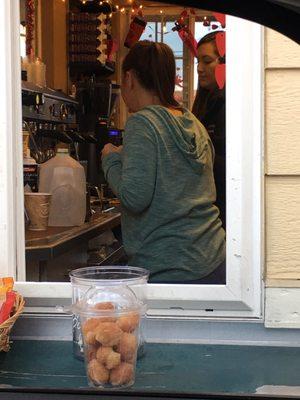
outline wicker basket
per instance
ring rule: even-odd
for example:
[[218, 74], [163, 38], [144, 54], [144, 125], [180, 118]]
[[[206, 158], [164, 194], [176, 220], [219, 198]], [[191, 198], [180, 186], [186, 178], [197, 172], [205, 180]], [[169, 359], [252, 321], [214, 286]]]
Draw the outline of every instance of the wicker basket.
[[8, 352], [10, 348], [9, 342], [9, 338], [10, 332], [15, 322], [23, 310], [25, 302], [22, 296], [16, 292], [16, 297], [14, 309], [14, 314], [8, 319], [0, 325], [0, 351]]

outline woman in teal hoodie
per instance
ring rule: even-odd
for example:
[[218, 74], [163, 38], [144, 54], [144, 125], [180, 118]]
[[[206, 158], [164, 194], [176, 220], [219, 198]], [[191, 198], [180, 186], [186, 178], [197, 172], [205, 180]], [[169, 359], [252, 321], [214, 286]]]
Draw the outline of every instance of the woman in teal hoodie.
[[166, 44], [142, 41], [134, 45], [125, 58], [122, 68], [123, 75], [121, 88], [122, 96], [129, 110], [133, 115], [127, 120], [123, 140], [123, 147], [117, 147], [107, 143], [102, 152], [102, 165], [106, 179], [121, 203], [122, 209], [122, 232], [124, 247], [129, 259], [129, 265], [144, 267], [151, 271], [150, 282], [225, 283], [225, 234], [219, 216], [219, 209], [214, 205], [216, 198], [216, 192], [213, 173], [214, 149], [206, 130], [190, 111], [181, 107], [174, 97], [176, 69], [173, 52]]

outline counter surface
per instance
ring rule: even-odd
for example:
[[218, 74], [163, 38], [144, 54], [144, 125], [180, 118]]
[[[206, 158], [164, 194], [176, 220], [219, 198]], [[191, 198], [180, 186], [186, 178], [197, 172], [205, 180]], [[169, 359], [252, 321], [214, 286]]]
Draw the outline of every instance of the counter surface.
[[79, 237], [82, 237], [92, 233], [96, 235], [108, 229], [118, 226], [120, 223], [120, 213], [113, 213], [97, 213], [93, 215], [91, 221], [87, 222], [80, 226], [70, 227], [49, 227], [44, 231], [34, 231], [26, 230], [26, 241], [25, 243], [27, 252], [37, 250], [54, 248], [71, 241]]
[[[90, 222], [87, 222], [80, 226], [70, 227], [49, 227], [44, 231], [32, 231], [26, 230], [25, 238], [26, 254], [26, 260], [27, 268], [30, 266], [33, 270], [38, 269], [38, 281], [48, 281], [48, 270], [53, 270], [53, 266], [60, 265], [65, 265], [67, 261], [73, 265], [75, 259], [80, 260], [83, 254], [87, 254], [89, 240], [94, 238], [106, 231], [120, 226], [121, 220], [121, 214], [118, 212], [96, 212], [92, 217]], [[55, 278], [60, 281], [63, 278]]]
[[[199, 398], [200, 394], [224, 394], [232, 398], [237, 394], [250, 395], [258, 392], [262, 394], [271, 389], [263, 389], [272, 387], [276, 395], [276, 388], [285, 387], [285, 393], [297, 393], [300, 397], [300, 348], [280, 347], [216, 345], [175, 344], [147, 343], [146, 347], [145, 356], [138, 361], [135, 386], [125, 390], [134, 397], [140, 392], [147, 396], [157, 394], [156, 398], [167, 395], [181, 395]], [[64, 341], [27, 341], [14, 341], [9, 353], [0, 355], [0, 391], [5, 388], [41, 388], [54, 390], [63, 390], [67, 393], [73, 392], [92, 395], [93, 389], [88, 388], [83, 362], [73, 358], [72, 351], [72, 342]], [[113, 398], [118, 392], [114, 391], [109, 398]]]
[[82, 226], [62, 227], [50, 227], [45, 231], [32, 231], [26, 230], [26, 239], [25, 243], [26, 249], [26, 260], [49, 260], [77, 245], [83, 241], [87, 241], [107, 230], [120, 225], [121, 221], [121, 214], [117, 212], [115, 213], [109, 212], [107, 213], [96, 213], [92, 218], [90, 222], [85, 222]]

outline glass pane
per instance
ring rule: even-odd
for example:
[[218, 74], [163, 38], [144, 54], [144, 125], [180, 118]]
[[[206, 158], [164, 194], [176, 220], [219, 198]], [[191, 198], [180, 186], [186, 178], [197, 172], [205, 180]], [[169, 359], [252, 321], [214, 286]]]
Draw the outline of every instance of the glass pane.
[[155, 41], [156, 39], [156, 23], [154, 22], [148, 22], [144, 31], [140, 39], [141, 40], [146, 40]]
[[[69, 1], [70, 11], [68, 15], [68, 36], [53, 39], [53, 48], [62, 40], [69, 42], [67, 55], [70, 61], [74, 55], [78, 56], [78, 64], [68, 69], [64, 62], [65, 74], [71, 84], [69, 90], [79, 103], [77, 116], [72, 98], [61, 99], [58, 91], [56, 104], [45, 94], [45, 104], [40, 104], [40, 96], [28, 96], [25, 88], [23, 97], [24, 135], [24, 148], [31, 157], [25, 157], [24, 167], [35, 158], [41, 165], [41, 171], [49, 168], [46, 160], [55, 157], [56, 146], [64, 139], [67, 147], [71, 138], [77, 145], [70, 145], [70, 155], [82, 163], [81, 176], [87, 170], [88, 197], [85, 192], [85, 185], [81, 185], [83, 204], [88, 199], [86, 220], [82, 228], [77, 220], [56, 222], [52, 216], [46, 231], [32, 231], [28, 218], [26, 229], [26, 279], [34, 281], [69, 281], [68, 270], [85, 265], [113, 263], [127, 264], [132, 261], [123, 254], [120, 217], [113, 214], [110, 226], [113, 230], [98, 237], [103, 225], [102, 209], [118, 211], [119, 201], [109, 187], [111, 183], [106, 181], [99, 167], [100, 152], [95, 143], [110, 142], [118, 146], [122, 141], [122, 131], [126, 123], [127, 106], [129, 112], [140, 111], [131, 106], [129, 97], [125, 97], [125, 104], [118, 105], [113, 118], [98, 107], [106, 100], [113, 104], [118, 93], [117, 88], [111, 88], [109, 80], [115, 78], [109, 74], [111, 65], [89, 65], [95, 60], [103, 64], [101, 56], [106, 55], [99, 44], [102, 40], [92, 12], [83, 12], [73, 1]], [[180, 206], [178, 217], [179, 225], [170, 223], [171, 240], [165, 239], [163, 230], [161, 240], [166, 257], [157, 264], [151, 262], [152, 250], [147, 253], [147, 265], [153, 274], [151, 281], [188, 282], [205, 277], [220, 268], [224, 273], [225, 242], [215, 203], [220, 198], [216, 198], [212, 157], [207, 161], [207, 172], [201, 183], [184, 161], [181, 165], [181, 152], [172, 147], [172, 164], [167, 166], [168, 184], [175, 182], [174, 209], [169, 208], [168, 196], [161, 199], [158, 210], [162, 204], [167, 204], [166, 211], [170, 212], [170, 222], [177, 211], [177, 198]], [[150, 6], [145, 4], [144, 15], [148, 22], [139, 39], [138, 22], [131, 32], [132, 45], [137, 39], [164, 42], [174, 51], [176, 63], [176, 76], [175, 95], [179, 103], [192, 110], [194, 83], [193, 67], [194, 56], [173, 28], [183, 9], [176, 14], [167, 7], [162, 7], [161, 13], [156, 7], [155, 15], [151, 14]], [[215, 76], [212, 72], [209, 79], [213, 81], [214, 93], [204, 98], [194, 107], [195, 115], [205, 126], [215, 146], [216, 160], [221, 160], [221, 167], [216, 171], [215, 182], [223, 185], [217, 195], [224, 193], [225, 150], [221, 147], [225, 140], [224, 120], [225, 98], [221, 99], [220, 109], [213, 108], [219, 91], [215, 84]], [[128, 34], [129, 28], [120, 34], [119, 25], [113, 26], [118, 21], [127, 27], [131, 14], [120, 12], [119, 19], [111, 18], [113, 37], [119, 44], [120, 57], [116, 57], [117, 64], [129, 50], [124, 49], [124, 36]], [[206, 206], [208, 202], [214, 226], [218, 225], [218, 236], [213, 243], [213, 232], [206, 233], [206, 227], [198, 222], [206, 218]], [[37, 191], [37, 164], [28, 173], [24, 168], [24, 185]], [[210, 28], [197, 21], [195, 36], [198, 41]], [[206, 283], [224, 283], [224, 277], [219, 274], [209, 278]], [[22, 54], [25, 52], [25, 30], [20, 26], [23, 46]], [[74, 246], [73, 234], [80, 236], [80, 245]], [[206, 133], [198, 127], [196, 134], [207, 139]], [[49, 176], [44, 181], [44, 187], [49, 189]], [[210, 259], [205, 260], [202, 254], [208, 252]], [[182, 30], [189, 23], [188, 19], [183, 22]], [[86, 230], [91, 222], [93, 226], [86, 235]], [[59, 246], [59, 252], [49, 251]], [[134, 240], [139, 240], [139, 236], [133, 233]], [[45, 33], [46, 23], [40, 29]], [[162, 87], [165, 79], [165, 74], [161, 79]], [[52, 113], [43, 113], [47, 108]], [[181, 209], [185, 211], [181, 220]], [[43, 39], [36, 37], [36, 43]], [[211, 12], [207, 18], [213, 19]], [[137, 101], [137, 109], [142, 105]], [[97, 122], [104, 120], [103, 126]], [[162, 193], [168, 192], [164, 186]], [[134, 93], [139, 96], [143, 91]], [[35, 107], [30, 108], [30, 101]], [[186, 132], [189, 141], [190, 133]], [[154, 99], [150, 96], [150, 104]], [[177, 177], [181, 177], [182, 185]]]
[[176, 77], [175, 96], [176, 100], [181, 104], [182, 104], [184, 99], [183, 98], [183, 60], [181, 59], [176, 59]]
[[163, 42], [169, 45], [172, 49], [174, 53], [175, 57], [182, 57], [183, 53], [183, 43], [181, 39], [179, 37], [177, 32], [172, 31], [172, 29], [175, 25], [174, 22], [165, 22], [163, 28]]
[[21, 24], [20, 25], [20, 53], [21, 57], [25, 57], [26, 55], [26, 27]]

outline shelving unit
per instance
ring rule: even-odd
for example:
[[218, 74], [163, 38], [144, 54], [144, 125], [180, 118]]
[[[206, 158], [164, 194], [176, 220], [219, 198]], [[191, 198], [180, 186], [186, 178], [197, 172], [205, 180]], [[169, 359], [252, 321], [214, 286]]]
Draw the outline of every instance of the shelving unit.
[[78, 1], [70, 1], [70, 8], [67, 16], [68, 38], [67, 42], [68, 52], [68, 60], [69, 74], [72, 81], [76, 81], [79, 77], [86, 76], [88, 77], [93, 76], [102, 78], [106, 78], [115, 72], [115, 63], [109, 59], [109, 49], [112, 41], [111, 34], [111, 20], [105, 7], [97, 7], [91, 10], [86, 10], [78, 5]]

